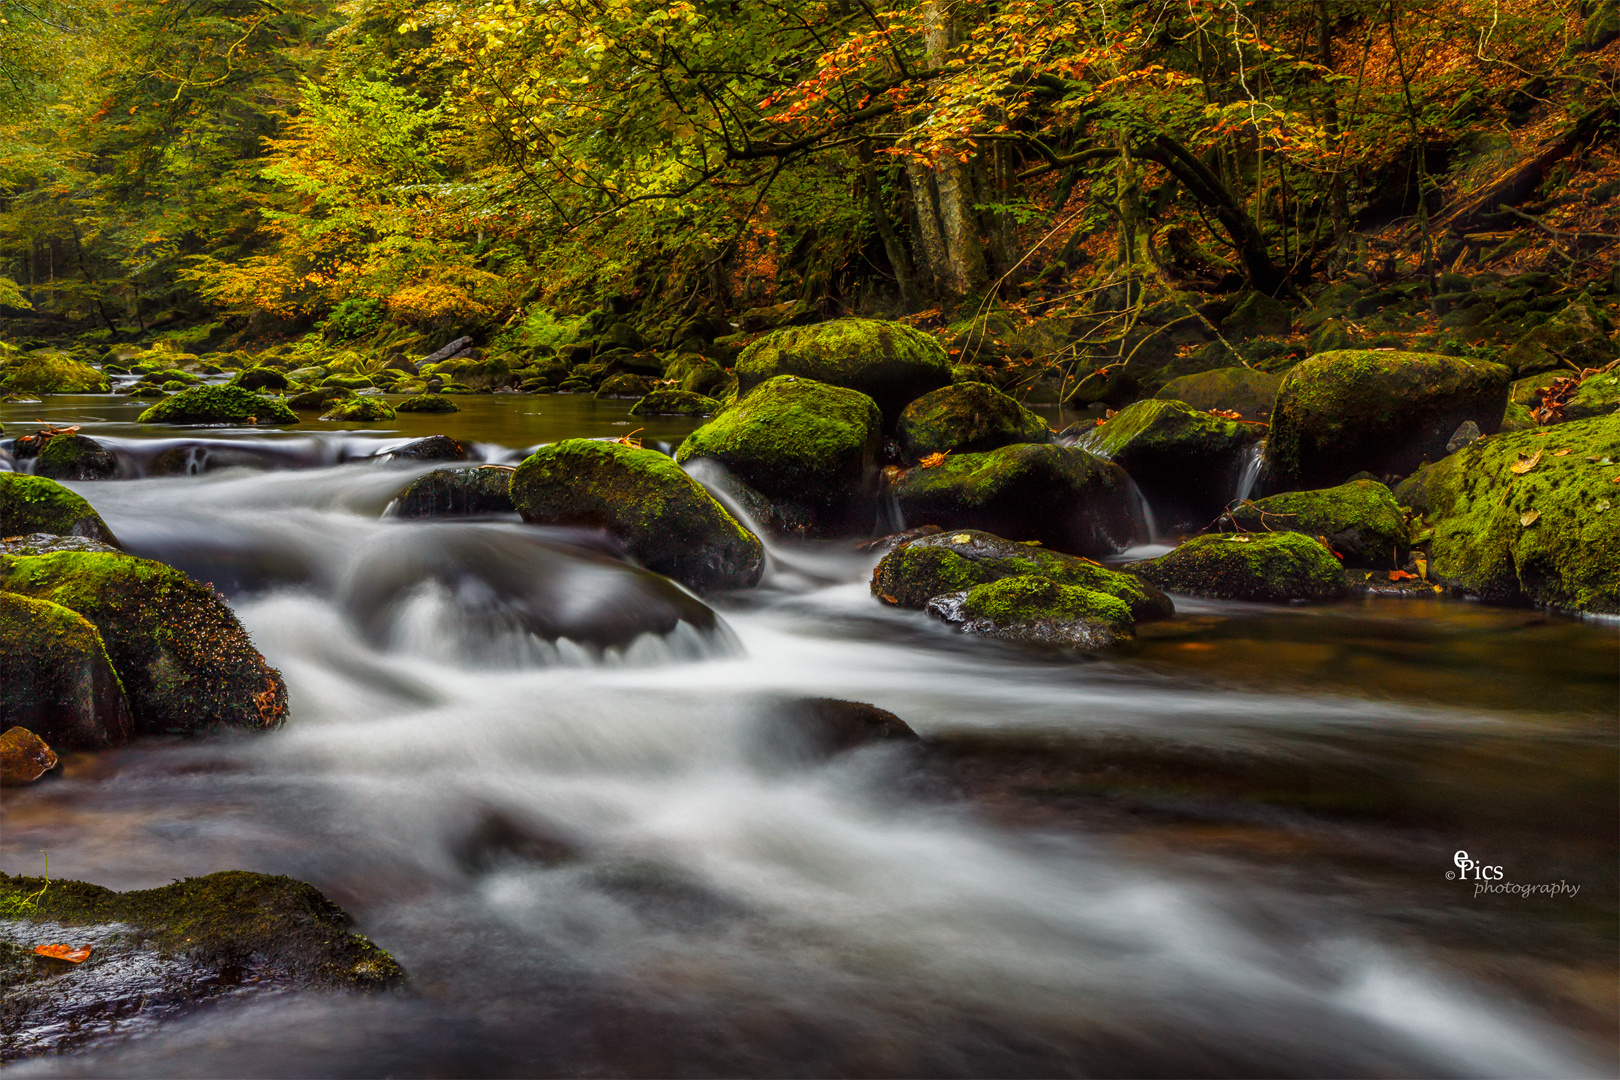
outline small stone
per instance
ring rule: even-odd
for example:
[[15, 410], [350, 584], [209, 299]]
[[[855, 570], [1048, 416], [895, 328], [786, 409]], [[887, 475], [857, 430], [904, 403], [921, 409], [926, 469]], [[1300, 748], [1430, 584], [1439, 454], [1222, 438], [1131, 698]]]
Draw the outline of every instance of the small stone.
[[21, 786], [35, 781], [57, 765], [57, 755], [43, 740], [26, 728], [15, 726], [0, 734], [0, 786], [8, 787]]
[[1481, 437], [1481, 431], [1477, 423], [1472, 420], [1466, 420], [1456, 429], [1446, 444], [1447, 453], [1453, 453]]

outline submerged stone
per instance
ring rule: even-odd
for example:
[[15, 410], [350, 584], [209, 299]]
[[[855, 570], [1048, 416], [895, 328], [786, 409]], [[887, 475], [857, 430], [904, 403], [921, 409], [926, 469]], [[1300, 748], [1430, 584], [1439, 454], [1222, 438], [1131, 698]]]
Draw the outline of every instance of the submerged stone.
[[509, 466], [484, 465], [469, 469], [436, 469], [413, 480], [397, 496], [392, 508], [393, 515], [404, 518], [453, 517], [514, 512], [515, 508], [510, 493], [510, 484], [514, 469]]

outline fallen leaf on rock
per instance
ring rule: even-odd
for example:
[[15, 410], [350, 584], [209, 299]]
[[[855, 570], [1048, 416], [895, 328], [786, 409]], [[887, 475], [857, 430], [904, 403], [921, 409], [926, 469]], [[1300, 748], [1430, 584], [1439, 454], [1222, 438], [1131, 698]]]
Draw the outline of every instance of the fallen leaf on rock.
[[1539, 511], [1531, 509], [1521, 515], [1520, 520], [1521, 526], [1528, 527], [1540, 518]]
[[1599, 512], [1605, 512], [1607, 511], [1612, 507], [1608, 499], [1600, 499], [1595, 505], [1595, 509]]
[[1427, 567], [1427, 559], [1417, 558], [1413, 560], [1417, 568], [1418, 577], [1426, 579]]
[[90, 956], [92, 951], [92, 946], [80, 946], [76, 947], [63, 944], [49, 944], [35, 947], [33, 951], [37, 954], [48, 958], [77, 964], [82, 962]]
[[1553, 456], [1558, 457], [1566, 456], [1571, 453], [1571, 448], [1564, 448], [1554, 452]]
[[939, 453], [937, 452], [923, 457], [919, 462], [919, 467], [927, 469], [937, 467], [943, 464], [946, 459], [946, 453]]
[[1392, 582], [1415, 579], [1417, 575], [1401, 570], [1393, 570], [1388, 573], [1388, 579]]
[[1242, 414], [1235, 410], [1212, 408], [1207, 411], [1212, 415], [1231, 420], [1242, 420]]
[[1527, 458], [1521, 455], [1521, 459], [1513, 463], [1510, 467], [1513, 473], [1522, 475], [1534, 468], [1541, 458], [1542, 451], [1538, 450]]

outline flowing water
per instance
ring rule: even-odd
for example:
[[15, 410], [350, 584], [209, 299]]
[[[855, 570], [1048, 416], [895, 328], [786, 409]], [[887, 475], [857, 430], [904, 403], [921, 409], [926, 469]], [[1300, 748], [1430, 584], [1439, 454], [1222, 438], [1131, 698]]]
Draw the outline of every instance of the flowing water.
[[[460, 399], [466, 411], [363, 430], [316, 423], [278, 434], [136, 429], [131, 406], [99, 397], [0, 407], [9, 434], [71, 421], [114, 446], [128, 479], [78, 485], [133, 553], [170, 562], [221, 588], [289, 688], [289, 723], [264, 737], [144, 744], [67, 760], [64, 777], [5, 794], [0, 851], [5, 870], [84, 878], [122, 890], [232, 867], [295, 875], [328, 892], [413, 974], [411, 993], [373, 998], [283, 992], [230, 1002], [83, 1055], [24, 1061], [7, 1071], [31, 1075], [1611, 1075], [1616, 1067], [1616, 636], [1613, 624], [1440, 601], [1372, 600], [1301, 609], [1187, 601], [1127, 652], [1090, 661], [1024, 653], [876, 603], [865, 584], [876, 557], [848, 545], [774, 546], [763, 586], [709, 604], [619, 560], [603, 538], [502, 520], [410, 523], [383, 516], [394, 493], [417, 472], [371, 455], [437, 430], [478, 444], [483, 460], [512, 460], [533, 444], [575, 434], [677, 441], [691, 423], [633, 421], [622, 403], [500, 395]], [[782, 702], [808, 694], [871, 702], [898, 713], [924, 737], [920, 746], [872, 746], [823, 761], [779, 737]], [[1575, 895], [1491, 895], [1446, 877], [1461, 849], [1518, 883], [1579, 885]], [[213, 440], [213, 465], [195, 475], [141, 478], [156, 439]]]

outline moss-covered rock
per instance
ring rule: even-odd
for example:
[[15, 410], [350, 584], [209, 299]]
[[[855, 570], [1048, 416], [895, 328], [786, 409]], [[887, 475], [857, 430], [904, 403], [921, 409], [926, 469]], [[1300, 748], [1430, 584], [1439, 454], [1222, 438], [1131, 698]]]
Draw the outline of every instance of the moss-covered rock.
[[783, 375], [793, 375], [858, 391], [874, 400], [888, 423], [892, 423], [909, 402], [951, 381], [949, 360], [942, 346], [930, 336], [900, 323], [861, 319], [839, 319], [812, 325], [779, 330], [749, 345], [740, 356], [735, 369], [743, 395], [768, 380]]
[[594, 396], [601, 398], [642, 398], [652, 390], [652, 382], [644, 376], [627, 373], [622, 373], [609, 376], [603, 380]]
[[630, 414], [634, 416], [671, 415], [708, 417], [720, 412], [722, 407], [718, 401], [705, 395], [679, 390], [662, 389], [649, 392], [632, 406]]
[[1199, 410], [1237, 411], [1244, 420], [1268, 421], [1281, 380], [1281, 376], [1245, 367], [1224, 367], [1213, 370], [1184, 376], [1169, 381], [1154, 396], [1161, 399], [1182, 401]]
[[1113, 596], [1126, 604], [1136, 622], [1173, 616], [1174, 605], [1162, 591], [1137, 576], [1110, 570], [1089, 560], [1032, 545], [1013, 542], [977, 529], [934, 533], [907, 540], [886, 555], [872, 573], [871, 592], [886, 603], [914, 609], [925, 607], [934, 597], [1015, 576], [1043, 577], [1055, 582]]
[[469, 448], [464, 444], [443, 434], [435, 434], [397, 446], [384, 455], [388, 461], [425, 463], [466, 461]]
[[983, 382], [961, 382], [932, 391], [907, 405], [900, 415], [895, 432], [902, 453], [913, 462], [934, 453], [981, 452], [1016, 443], [1047, 443], [1052, 434], [1045, 420], [1002, 392]]
[[288, 389], [290, 384], [288, 375], [274, 368], [261, 366], [256, 366], [243, 369], [232, 378], [231, 383], [245, 389], [254, 391], [263, 390], [284, 391]]
[[1013, 540], [1034, 540], [1056, 550], [1091, 557], [1110, 555], [1130, 545], [1140, 532], [1127, 474], [1117, 465], [1082, 450], [1047, 444], [1015, 444], [984, 453], [951, 455], [938, 467], [909, 469], [897, 478], [889, 490], [906, 528], [933, 524], [945, 529], [978, 529]]
[[872, 400], [862, 393], [794, 376], [778, 376], [756, 387], [736, 404], [690, 435], [680, 446], [675, 459], [683, 464], [702, 459], [717, 461], [739, 482], [784, 509], [782, 519], [805, 521], [808, 531], [825, 535], [869, 532], [875, 511], [873, 484], [881, 438], [881, 415]]
[[1609, 336], [1614, 328], [1607, 315], [1584, 293], [1551, 318], [1521, 335], [1503, 356], [1503, 363], [1511, 367], [1520, 378], [1547, 371], [1566, 370], [1572, 365], [1579, 369], [1603, 367], [1615, 360], [1618, 351]]
[[396, 418], [395, 410], [378, 396], [357, 396], [339, 402], [319, 418], [324, 421], [341, 422], [375, 422], [392, 420]]
[[298, 423], [298, 417], [283, 401], [258, 394], [239, 386], [195, 386], [160, 401], [141, 413], [137, 422], [201, 425], [232, 425], [251, 424], [270, 425]]
[[118, 542], [106, 524], [85, 499], [49, 478], [13, 473], [0, 473], [0, 538], [36, 533], [82, 537], [116, 546]]
[[1065, 648], [1098, 649], [1122, 645], [1134, 639], [1134, 624], [1126, 603], [1111, 595], [1034, 576], [1014, 576], [933, 598], [926, 607], [931, 615], [954, 624], [967, 633], [1025, 644]]
[[1172, 529], [1199, 528], [1211, 522], [1236, 494], [1240, 477], [1251, 450], [1264, 434], [1263, 426], [1219, 417], [1179, 401], [1152, 399], [1131, 404], [1093, 432], [1086, 445], [1114, 461], [1127, 471], [1149, 503], [1161, 527]]
[[1408, 523], [1389, 488], [1375, 480], [1360, 479], [1329, 489], [1283, 493], [1238, 507], [1220, 523], [1223, 530], [1234, 531], [1234, 526], [1251, 532], [1288, 531], [1324, 538], [1343, 559], [1345, 566], [1395, 570], [1404, 564], [1410, 543]]
[[38, 455], [34, 469], [36, 475], [58, 480], [85, 481], [109, 479], [116, 475], [118, 468], [117, 458], [102, 445], [87, 437], [76, 434], [59, 434], [51, 437]]
[[61, 749], [94, 749], [127, 742], [133, 735], [133, 722], [123, 689], [97, 629], [80, 615], [55, 603], [0, 591], [0, 729], [19, 724]]
[[355, 391], [374, 388], [376, 384], [371, 376], [362, 375], [334, 374], [323, 379], [320, 385]]
[[756, 584], [763, 570], [763, 548], [759, 541], [674, 462], [657, 451], [576, 438], [542, 447], [520, 465], [512, 477], [511, 496], [524, 520], [539, 524], [575, 525], [603, 529], [621, 541], [630, 554], [648, 568], [699, 590], [745, 588]]
[[395, 516], [406, 518], [428, 518], [470, 516], [513, 512], [515, 508], [509, 491], [513, 470], [510, 466], [484, 465], [469, 469], [437, 469], [416, 478], [400, 492], [390, 510]]
[[285, 400], [286, 406], [299, 411], [324, 411], [330, 403], [354, 397], [354, 392], [343, 387], [316, 387], [290, 395]]
[[[1429, 578], [1459, 592], [1495, 602], [1532, 602], [1581, 611], [1620, 613], [1620, 482], [1620, 415], [1611, 414], [1533, 431], [1506, 433], [1476, 440], [1456, 453], [1419, 471], [1397, 487], [1394, 498], [1420, 512], [1434, 527], [1429, 544]], [[1533, 458], [1536, 463], [1519, 474], [1513, 467]]]
[[1262, 534], [1210, 534], [1191, 538], [1163, 556], [1134, 565], [1131, 570], [1168, 592], [1200, 597], [1273, 602], [1332, 600], [1345, 590], [1341, 563], [1319, 541], [1299, 533], [1279, 532]]
[[415, 413], [450, 413], [459, 411], [459, 406], [441, 394], [422, 393], [405, 399], [395, 406], [396, 412]]
[[65, 394], [108, 393], [112, 383], [102, 372], [73, 358], [70, 354], [54, 350], [37, 350], [14, 358], [0, 368], [0, 390], [14, 393]]
[[1446, 444], [1458, 427], [1470, 419], [1485, 433], [1498, 430], [1507, 401], [1510, 373], [1504, 366], [1474, 360], [1428, 354], [1353, 350], [1318, 355], [1289, 370], [1279, 389], [1266, 450], [1266, 483], [1273, 491], [1333, 486], [1364, 470], [1379, 476], [1408, 474], [1424, 460], [1438, 460], [1447, 453]]
[[281, 725], [286, 713], [286, 690], [279, 673], [266, 665], [226, 602], [214, 592], [168, 565], [124, 555], [70, 552], [39, 556], [0, 556], [0, 591], [51, 601], [84, 616], [97, 629], [123, 685], [138, 734], [195, 733], [221, 728], [260, 730]]
[[120, 548], [100, 541], [78, 536], [64, 536], [41, 532], [0, 538], [0, 555], [30, 556], [63, 552], [91, 552], [120, 553]]
[[1263, 293], [1255, 291], [1246, 293], [1221, 322], [1223, 332], [1226, 337], [1236, 340], [1265, 336], [1283, 336], [1289, 333], [1293, 318], [1288, 307], [1280, 301]]

